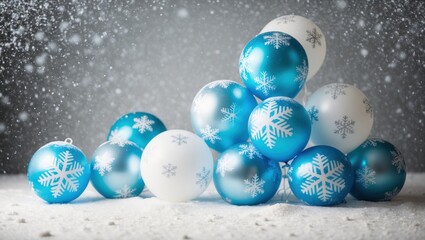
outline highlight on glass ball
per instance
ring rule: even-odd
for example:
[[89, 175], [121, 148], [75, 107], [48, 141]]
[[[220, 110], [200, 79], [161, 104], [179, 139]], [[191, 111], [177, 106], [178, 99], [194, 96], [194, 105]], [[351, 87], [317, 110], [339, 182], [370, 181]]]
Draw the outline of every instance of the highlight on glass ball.
[[257, 105], [251, 114], [249, 119], [248, 128], [251, 140], [254, 146], [264, 155], [274, 160], [282, 162], [286, 162], [290, 160], [297, 154], [303, 150], [309, 141], [311, 130], [311, 124], [309, 115], [302, 105], [290, 98], [284, 97], [273, 97], [266, 100]]
[[214, 167], [214, 183], [218, 193], [228, 203], [236, 205], [254, 205], [267, 202], [274, 196], [278, 189], [281, 181], [281, 171], [278, 163], [263, 156], [250, 142], [246, 142], [235, 145], [222, 153], [217, 160]]
[[239, 64], [239, 69], [240, 75], [244, 83], [253, 94], [262, 100], [270, 97], [279, 96], [284, 96], [292, 98], [296, 96], [302, 88], [307, 78], [309, 64], [305, 50], [297, 40], [288, 34], [280, 32], [267, 32], [259, 34], [255, 37], [246, 45], [241, 54]]
[[288, 170], [289, 185], [294, 195], [300, 200], [308, 205], [319, 206], [331, 206], [341, 203], [349, 192], [353, 184], [354, 178], [351, 165], [346, 156], [338, 150], [329, 146], [315, 146], [305, 150], [295, 157]]
[[72, 140], [68, 138], [64, 141], [56, 141], [47, 144], [38, 149], [32, 157], [29, 163], [27, 177], [32, 189], [40, 198], [49, 203], [67, 203], [79, 197], [87, 187], [90, 177], [90, 166], [83, 152], [78, 148], [72, 144]]
[[376, 138], [370, 138], [362, 144], [348, 155], [348, 157], [352, 164], [354, 170], [355, 176], [354, 184], [350, 192], [356, 199], [370, 201], [388, 201], [395, 197], [401, 190], [405, 182], [406, 176], [406, 167], [404, 159], [400, 151], [392, 144], [382, 139]]
[[203, 193], [210, 183], [212, 178], [213, 164], [213, 159], [211, 151], [203, 140], [193, 133], [183, 130], [169, 130], [160, 134], [150, 141], [146, 147], [142, 156], [141, 167], [141, 173], [146, 185], [153, 194], [157, 197], [164, 200], [174, 202], [183, 202], [191, 200]]
[[296, 15], [286, 15], [277, 18], [271, 21], [264, 27], [260, 33], [271, 32], [282, 32], [287, 34], [294, 38], [301, 44], [305, 51], [308, 59], [309, 66], [307, 80], [310, 80], [318, 71], [322, 65], [324, 61], [326, 54], [326, 41], [325, 36], [319, 27], [315, 23], [308, 19], [304, 17]]
[[191, 120], [194, 131], [200, 137], [214, 150], [221, 152], [233, 145], [240, 142], [248, 140], [248, 131], [246, 127], [248, 122], [249, 115], [257, 103], [253, 95], [244, 87], [238, 83], [228, 80], [219, 80], [210, 83], [205, 86], [198, 92], [193, 101], [191, 108]]
[[144, 112], [133, 112], [124, 115], [119, 118], [112, 126], [109, 132], [107, 139], [108, 141], [114, 139], [120, 139], [124, 141], [128, 140], [134, 143], [138, 146], [143, 149], [148, 143], [152, 139], [161, 132], [166, 131], [166, 127], [161, 120], [152, 114]]
[[372, 128], [374, 119], [373, 114], [373, 109], [367, 97], [357, 88], [351, 85], [343, 83], [333, 83], [324, 86], [315, 91], [308, 100], [306, 107], [310, 115], [312, 123], [312, 129], [310, 141], [314, 145], [328, 145], [336, 148], [346, 154], [353, 150], [368, 138]]
[[119, 139], [114, 139], [104, 143], [97, 148], [94, 153], [91, 160], [91, 181], [94, 188], [102, 195], [106, 198], [128, 198], [138, 196], [142, 191], [144, 187], [144, 183], [140, 173], [140, 163], [142, 154], [142, 150], [134, 143], [130, 141]]

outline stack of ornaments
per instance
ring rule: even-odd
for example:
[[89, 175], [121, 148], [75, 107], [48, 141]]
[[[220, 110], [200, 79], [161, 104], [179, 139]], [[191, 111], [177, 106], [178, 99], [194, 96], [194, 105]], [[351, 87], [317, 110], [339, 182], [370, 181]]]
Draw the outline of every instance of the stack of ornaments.
[[[90, 180], [97, 191], [107, 198], [122, 198], [138, 196], [146, 185], [156, 197], [169, 201], [188, 201], [197, 197], [205, 190], [213, 177], [216, 190], [226, 202], [237, 205], [253, 205], [267, 202], [276, 194], [282, 180], [282, 166], [286, 167], [290, 188], [297, 198], [309, 205], [329, 206], [341, 203], [349, 192], [359, 200], [379, 201], [392, 199], [402, 189], [406, 176], [404, 160], [400, 152], [390, 143], [381, 139], [368, 138], [373, 124], [373, 111], [368, 99], [360, 90], [350, 84], [334, 83], [322, 87], [315, 91], [304, 106], [293, 99], [320, 68], [326, 55], [326, 43], [322, 31], [311, 21], [301, 16], [289, 15], [275, 19], [266, 25], [260, 33], [247, 43], [240, 56], [239, 72], [245, 86], [230, 80], [215, 81], [204, 86], [196, 95], [191, 107], [191, 120], [195, 134], [184, 130], [167, 130], [163, 123], [152, 114], [140, 112], [126, 114], [117, 120], [110, 130], [107, 142], [98, 147], [91, 160], [87, 161], [83, 153], [69, 141], [49, 143], [38, 150], [31, 160], [28, 170], [28, 178], [32, 187], [38, 196], [50, 203], [60, 203], [72, 201], [82, 193]], [[210, 148], [221, 154], [214, 163]], [[256, 97], [263, 102], [257, 103]]]

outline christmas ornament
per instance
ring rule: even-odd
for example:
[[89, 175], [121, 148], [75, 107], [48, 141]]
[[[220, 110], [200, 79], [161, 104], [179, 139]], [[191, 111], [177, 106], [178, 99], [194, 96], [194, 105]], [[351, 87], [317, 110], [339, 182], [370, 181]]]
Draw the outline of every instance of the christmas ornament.
[[127, 140], [117, 138], [104, 143], [97, 148], [94, 153], [91, 160], [91, 172], [92, 170], [91, 180], [92, 184], [97, 191], [106, 198], [126, 198], [138, 196], [142, 191], [144, 187], [144, 183], [141, 176], [140, 169], [140, 163], [142, 154], [142, 150], [134, 143]]
[[350, 163], [344, 154], [335, 148], [328, 146], [316, 146], [307, 149], [295, 157], [288, 171], [288, 175], [290, 187], [294, 195], [300, 200], [310, 205], [319, 206], [331, 206], [341, 203], [349, 192], [352, 186], [354, 177], [352, 172], [352, 168]]
[[265, 157], [249, 142], [246, 142], [235, 145], [222, 153], [217, 160], [214, 167], [214, 183], [218, 192], [225, 201], [235, 205], [254, 205], [267, 202], [275, 195], [279, 187], [281, 179], [281, 172], [278, 163]]
[[301, 44], [291, 36], [281, 32], [267, 32], [258, 35], [251, 40], [245, 47], [242, 52], [240, 57], [239, 68], [240, 75], [244, 83], [247, 87], [254, 95], [263, 100], [270, 97], [279, 96], [295, 97], [302, 88], [307, 77], [309, 65], [306, 54]]
[[292, 15], [285, 15], [287, 16], [282, 16], [275, 19], [270, 22], [262, 29], [261, 33], [270, 32], [276, 32], [276, 31], [285, 33], [291, 36], [297, 40], [302, 46], [306, 53], [308, 60], [308, 71], [307, 80], [311, 79], [318, 71], [323, 63], [326, 55], [326, 43], [325, 36], [318, 26], [308, 19], [300, 16]]
[[68, 138], [64, 141], [57, 141], [46, 144], [36, 151], [29, 163], [27, 176], [31, 187], [38, 196], [49, 203], [67, 203], [79, 197], [85, 189], [89, 181], [90, 175], [90, 165], [82, 151], [72, 144], [72, 140]]
[[213, 157], [208, 147], [203, 140], [193, 133], [183, 130], [169, 130], [158, 135], [147, 145], [142, 156], [141, 168], [141, 172], [146, 185], [155, 196], [164, 200], [175, 202], [179, 202], [188, 201], [197, 197], [205, 190], [211, 181], [213, 168]]
[[354, 197], [360, 200], [375, 201], [390, 200], [400, 192], [404, 184], [406, 177], [405, 162], [403, 157], [399, 150], [395, 146], [388, 142], [377, 138], [370, 138], [349, 154], [348, 157], [352, 164], [355, 175], [355, 179], [354, 184], [350, 192]]
[[367, 97], [358, 89], [354, 86], [342, 83], [334, 83], [318, 88], [309, 99], [306, 107], [311, 117], [312, 125], [312, 131], [310, 140], [313, 145], [329, 145], [336, 148], [345, 153], [350, 152], [366, 140], [370, 133], [373, 123], [373, 109]]
[[266, 100], [258, 105], [253, 111], [250, 116], [248, 126], [251, 141], [258, 150], [264, 155], [274, 160], [286, 162], [290, 160], [297, 154], [302, 151], [308, 142], [311, 130], [311, 125], [309, 115], [302, 105], [292, 99], [285, 97], [273, 97]]
[[257, 104], [255, 99], [251, 93], [244, 87], [234, 81], [224, 80], [218, 80], [210, 83], [203, 87], [197, 94], [192, 104], [191, 111], [191, 119], [194, 132], [199, 136], [212, 148], [217, 151], [221, 152], [233, 145], [240, 142], [246, 141], [248, 138], [247, 122], [251, 112]]
[[113, 125], [110, 130], [107, 138], [108, 140], [117, 139], [129, 140], [129, 141], [133, 142], [141, 148], [143, 149], [147, 144], [150, 140], [160, 133], [166, 130], [165, 125], [155, 116], [149, 113], [141, 112], [133, 112], [124, 115], [117, 120]]

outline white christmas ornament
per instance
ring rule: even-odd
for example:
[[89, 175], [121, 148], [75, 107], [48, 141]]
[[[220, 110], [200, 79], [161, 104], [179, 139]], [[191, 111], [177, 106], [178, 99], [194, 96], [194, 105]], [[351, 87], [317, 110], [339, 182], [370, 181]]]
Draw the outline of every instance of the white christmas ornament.
[[150, 141], [144, 150], [141, 162], [141, 173], [146, 185], [155, 196], [164, 200], [175, 202], [179, 202], [188, 201], [197, 197], [206, 189], [212, 179], [213, 165], [213, 159], [212, 154], [205, 142], [199, 137], [193, 133], [183, 130], [169, 130], [158, 135]]
[[326, 42], [325, 37], [323, 33], [317, 25], [310, 20], [301, 16], [293, 15], [285, 15], [287, 16], [282, 16], [275, 19], [270, 22], [264, 27], [260, 33], [275, 31], [283, 32], [290, 35], [296, 39], [302, 46], [306, 52], [308, 60], [309, 70], [307, 80], [311, 79], [318, 71], [323, 63], [326, 55]]

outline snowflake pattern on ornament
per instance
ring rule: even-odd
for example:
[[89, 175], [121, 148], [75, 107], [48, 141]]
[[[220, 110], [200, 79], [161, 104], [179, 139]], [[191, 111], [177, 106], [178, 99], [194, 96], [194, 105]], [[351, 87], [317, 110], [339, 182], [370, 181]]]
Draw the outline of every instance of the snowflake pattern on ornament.
[[258, 84], [257, 85], [255, 89], [260, 91], [266, 96], [267, 96], [271, 93], [269, 92], [272, 91], [276, 89], [276, 87], [274, 84], [275, 79], [276, 79], [274, 75], [270, 76], [268, 76], [268, 72], [265, 71], [260, 73], [260, 77], [255, 77], [254, 82]]
[[217, 140], [221, 140], [222, 139], [218, 136], [217, 136], [219, 132], [219, 129], [213, 128], [212, 129], [210, 125], [206, 125], [206, 127], [201, 129], [200, 130], [201, 136], [202, 134], [202, 139], [206, 140], [204, 141], [209, 141], [210, 143], [215, 144]]
[[226, 173], [233, 170], [235, 166], [235, 159], [230, 156], [232, 155], [226, 154], [225, 155], [221, 157], [217, 164], [216, 173], [220, 173], [221, 176], [224, 177]]
[[252, 50], [252, 47], [250, 47], [244, 52], [242, 54], [240, 61], [239, 68], [240, 74], [241, 74], [243, 79], [246, 80], [248, 79], [248, 74], [254, 73], [250, 65], [249, 60], [250, 54]]
[[352, 134], [354, 133], [354, 129], [355, 121], [348, 118], [348, 116], [344, 115], [342, 118], [342, 119], [335, 121], [335, 125], [336, 129], [334, 130], [334, 134], [340, 134], [342, 138], [343, 139], [344, 139], [349, 135], [347, 134]]
[[110, 153], [102, 153], [102, 154], [95, 157], [95, 164], [93, 168], [93, 169], [98, 171], [99, 175], [103, 176], [106, 173], [111, 171], [112, 169], [112, 164], [115, 159], [108, 154]]
[[46, 187], [50, 187], [52, 195], [55, 198], [59, 197], [66, 191], [73, 192], [77, 191], [79, 186], [79, 182], [78, 178], [83, 174], [84, 169], [79, 162], [73, 162], [74, 157], [68, 150], [63, 152], [59, 153], [59, 157], [52, 157], [52, 165], [46, 172], [42, 173], [38, 179], [38, 181], [42, 186]]
[[322, 34], [319, 33], [316, 28], [313, 28], [310, 32], [310, 30], [305, 31], [307, 32], [307, 36], [306, 41], [311, 43], [313, 49], [314, 48], [316, 47], [316, 45], [321, 46], [321, 42]]
[[370, 115], [371, 118], [373, 118], [373, 109], [368, 99], [366, 98], [363, 99], [363, 104], [365, 105], [365, 109], [366, 113]]
[[245, 190], [243, 191], [249, 193], [252, 198], [256, 197], [257, 195], [265, 193], [263, 187], [265, 183], [266, 182], [262, 179], [256, 174], [249, 179], [245, 179], [244, 182], [246, 186]]
[[206, 188], [208, 184], [210, 175], [210, 170], [206, 170], [206, 169], [204, 166], [201, 171], [201, 172], [196, 173], [196, 180], [197, 178], [196, 184], [202, 189]]
[[151, 132], [153, 131], [152, 124], [153, 124], [156, 122], [148, 118], [146, 115], [139, 118], [135, 118], [133, 119], [135, 123], [132, 127], [136, 129], [138, 129], [139, 132], [143, 134], [145, 131], [149, 131]]
[[233, 102], [229, 108], [221, 108], [220, 112], [224, 115], [221, 120], [221, 121], [226, 122], [228, 122], [228, 120], [231, 124], [233, 126], [236, 119], [238, 119], [237, 113], [238, 115], [239, 111], [239, 110], [236, 104], [234, 103]]
[[163, 170], [162, 175], [167, 176], [165, 177], [169, 178], [173, 176], [177, 176], [176, 175], [177, 166], [173, 165], [169, 163], [170, 164], [164, 165], [162, 166]]
[[283, 46], [290, 46], [289, 40], [291, 39], [290, 36], [287, 35], [280, 32], [274, 32], [271, 34], [263, 36], [264, 41], [265, 40], [264, 44], [267, 46], [267, 45], [271, 45], [276, 49], [278, 49]]
[[370, 146], [372, 147], [376, 147], [378, 143], [383, 143], [385, 142], [380, 139], [376, 138], [371, 138], [367, 139], [362, 145], [362, 148], [365, 148]]
[[277, 25], [282, 24], [286, 24], [291, 22], [295, 22], [295, 15], [285, 15], [287, 16], [282, 16], [278, 18], [275, 20]]
[[386, 201], [389, 201], [397, 195], [397, 194], [402, 190], [397, 188], [399, 187], [395, 187], [393, 190], [386, 192], [385, 193], [384, 199], [382, 200]]
[[311, 123], [313, 126], [314, 122], [315, 122], [319, 121], [319, 117], [318, 116], [319, 110], [314, 106], [312, 106], [308, 111], [309, 116], [310, 116]]
[[263, 159], [263, 155], [255, 148], [253, 144], [249, 143], [247, 144], [240, 144], [239, 147], [239, 154], [247, 156], [249, 159], [253, 159], [255, 157], [259, 157], [257, 158]]
[[134, 145], [134, 143], [133, 143], [124, 137], [122, 135], [118, 130], [119, 129], [116, 129], [111, 132], [111, 134], [109, 140], [111, 144], [121, 146], [119, 147], [124, 147], [126, 145]]
[[137, 190], [134, 188], [130, 188], [126, 183], [123, 187], [115, 192], [117, 194], [113, 197], [118, 198], [126, 198], [133, 197], [135, 196], [134, 192]]
[[296, 68], [297, 74], [297, 78], [296, 76], [295, 81], [299, 83], [299, 89], [301, 89], [304, 84], [305, 80], [307, 79], [308, 69], [307, 65], [305, 60], [304, 60], [301, 66], [297, 66]]
[[396, 167], [397, 168], [397, 172], [400, 173], [401, 171], [405, 171], [405, 163], [403, 158], [400, 152], [398, 150], [396, 151], [390, 151], [391, 154], [393, 158], [392, 161], [392, 165]]
[[357, 170], [356, 173], [357, 177], [356, 182], [360, 183], [366, 190], [371, 184], [376, 184], [376, 173], [372, 168], [371, 170], [368, 166], [364, 166], [363, 168]]
[[217, 80], [219, 81], [215, 81], [208, 84], [208, 88], [214, 88], [218, 86], [225, 89], [228, 88], [229, 85], [235, 82], [228, 80]]
[[199, 112], [199, 111], [204, 105], [204, 101], [205, 101], [207, 97], [206, 98], [206, 94], [200, 93], [200, 94], [196, 96], [193, 102], [193, 110], [195, 113]]
[[179, 133], [180, 134], [174, 135], [171, 136], [172, 139], [172, 143], [175, 143], [180, 146], [180, 145], [185, 144], [187, 144], [188, 137], [183, 135]]
[[348, 88], [348, 85], [340, 83], [335, 83], [326, 86], [325, 95], [330, 95], [335, 101], [339, 96], [343, 95], [346, 95], [345, 88]]

